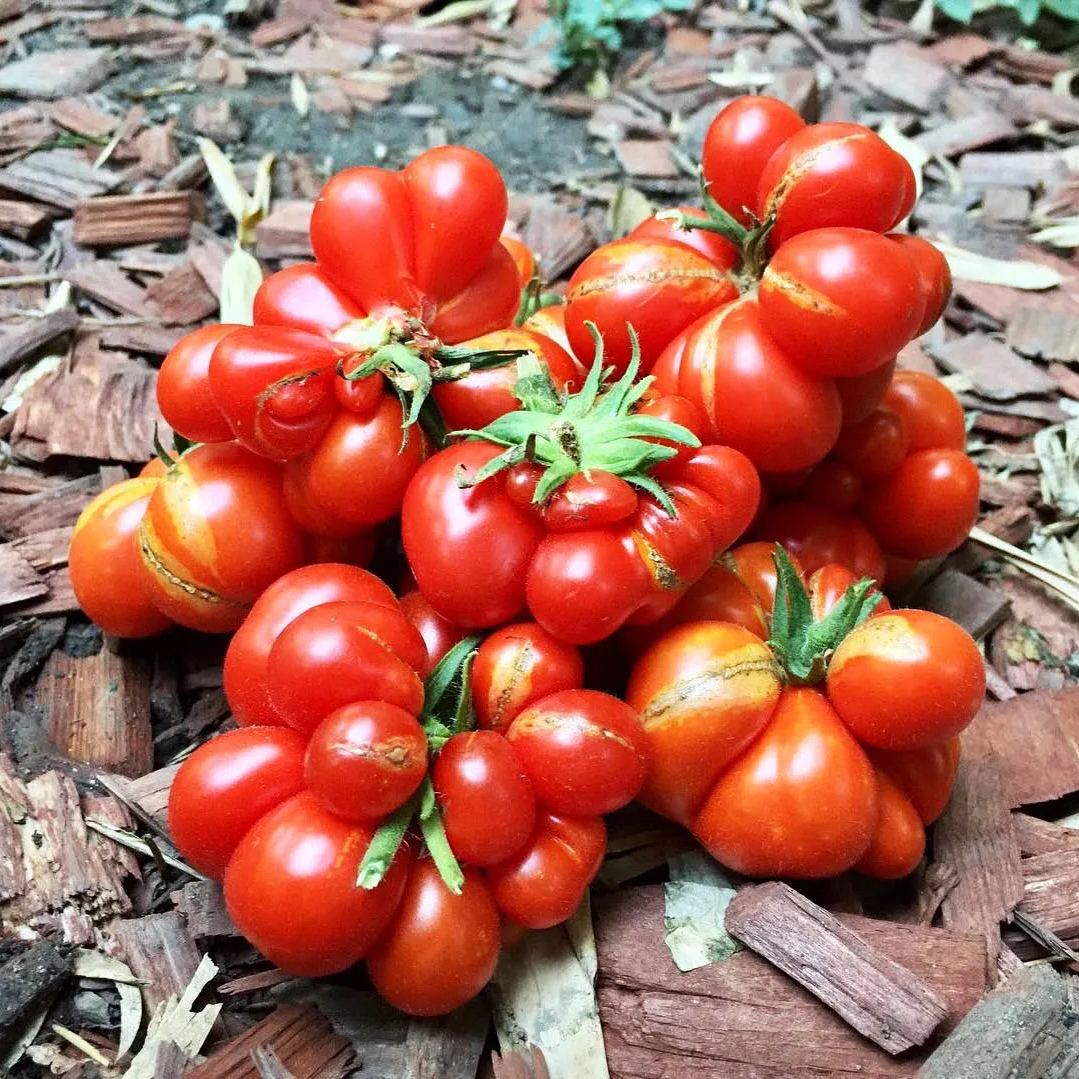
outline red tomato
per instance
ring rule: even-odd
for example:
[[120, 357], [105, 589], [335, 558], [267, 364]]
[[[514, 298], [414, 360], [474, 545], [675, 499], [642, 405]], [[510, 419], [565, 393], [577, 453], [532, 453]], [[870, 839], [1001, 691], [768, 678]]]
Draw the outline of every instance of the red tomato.
[[279, 467], [232, 443], [199, 445], [182, 456], [153, 491], [139, 531], [140, 553], [147, 569], [153, 603], [165, 614], [182, 625], [207, 632], [228, 632], [239, 626], [251, 604], [268, 585], [299, 564], [303, 556], [302, 536], [284, 504]]
[[[739, 252], [733, 243], [718, 233], [703, 229], [682, 229], [673, 221], [653, 216], [644, 220], [628, 233], [626, 239], [641, 240], [658, 240], [682, 244], [695, 250], [723, 270], [733, 270], [739, 259]], [[703, 219], [706, 211], [699, 207], [684, 205], [676, 208], [690, 219]]]
[[279, 727], [251, 727], [222, 733], [202, 745], [183, 761], [174, 778], [168, 796], [168, 831], [181, 854], [195, 869], [220, 882], [235, 848], [250, 829], [266, 814], [303, 790], [304, 737], [297, 732]]
[[805, 122], [797, 112], [779, 100], [761, 96], [744, 96], [731, 101], [717, 115], [706, 132], [702, 153], [702, 168], [709, 192], [719, 205], [745, 225], [750, 223], [750, 213], [757, 208], [756, 195], [761, 175], [769, 159], [787, 140], [805, 127]]
[[835, 384], [841, 400], [842, 422], [844, 427], [859, 422], [864, 419], [881, 403], [890, 384], [895, 370], [895, 361], [892, 360], [862, 375], [835, 379]]
[[828, 458], [813, 469], [801, 490], [801, 498], [808, 502], [838, 514], [848, 514], [855, 509], [862, 495], [863, 483], [858, 473], [850, 466], [838, 460]]
[[907, 876], [916, 869], [925, 851], [925, 827], [910, 801], [886, 775], [877, 772], [878, 798], [878, 816], [869, 847], [853, 868], [857, 871], [881, 879], [893, 880]]
[[949, 799], [960, 759], [960, 742], [957, 736], [943, 742], [921, 749], [887, 752], [876, 750], [871, 753], [871, 758], [879, 772], [886, 774], [911, 802], [925, 825], [932, 823], [943, 811]]
[[[365, 166], [345, 169], [330, 179], [317, 199], [311, 223], [311, 242], [321, 269], [344, 293], [371, 315], [404, 313], [419, 316], [433, 332], [452, 344], [507, 325], [518, 303], [518, 272], [511, 255], [499, 242], [509, 203], [504, 183], [495, 166], [480, 153], [463, 147], [445, 146], [426, 151], [399, 172]], [[472, 292], [465, 304], [453, 304], [465, 292]]]
[[256, 326], [283, 326], [322, 336], [331, 336], [350, 322], [364, 317], [364, 311], [330, 281], [315, 263], [300, 263], [281, 270], [265, 278], [255, 294], [253, 309], [253, 321]]
[[933, 612], [903, 609], [872, 618], [855, 629], [837, 648], [828, 669], [827, 692], [833, 707], [859, 740], [876, 748], [890, 751], [920, 749], [951, 739], [971, 722], [985, 694], [985, 664], [972, 638], [960, 626]]
[[892, 553], [910, 558], [924, 559], [946, 555], [965, 541], [978, 516], [980, 478], [975, 464], [965, 453], [953, 450], [923, 450], [908, 455], [896, 470], [868, 491], [863, 501], [862, 509], [869, 528]]
[[601, 817], [564, 817], [541, 812], [532, 836], [521, 850], [510, 859], [488, 869], [487, 876], [496, 904], [504, 916], [530, 929], [547, 928], [567, 920], [578, 907], [588, 886], [600, 868], [606, 847], [606, 829]]
[[[536, 310], [522, 325], [522, 329], [533, 331], [556, 342], [570, 355], [575, 358], [565, 329], [565, 305], [560, 302]], [[591, 355], [594, 348], [590, 341], [589, 352], [585, 355]]]
[[152, 478], [137, 478], [120, 482], [104, 490], [84, 508], [74, 526], [68, 556], [68, 566], [73, 591], [81, 609], [107, 633], [122, 637], [143, 637], [162, 632], [172, 623], [152, 602], [152, 586], [139, 552], [139, 528], [150, 500], [160, 481]]
[[401, 611], [422, 637], [427, 651], [427, 663], [421, 673], [424, 678], [428, 677], [447, 652], [456, 644], [466, 636], [465, 631], [446, 620], [434, 610], [420, 591], [414, 589], [402, 595], [399, 602]]
[[543, 520], [551, 532], [573, 532], [603, 527], [623, 521], [632, 516], [638, 508], [638, 496], [629, 483], [614, 474], [600, 470], [590, 470], [588, 474], [579, 473], [571, 478], [553, 494], [543, 509]]
[[894, 242], [873, 232], [851, 228], [823, 228], [799, 234], [783, 244], [772, 258], [761, 279], [758, 294], [763, 324], [783, 350], [805, 368], [826, 376], [861, 376], [892, 360], [917, 332], [925, 303], [917, 271], [912, 260], [897, 250]]
[[512, 257], [518, 273], [519, 284], [523, 289], [537, 274], [537, 266], [535, 254], [527, 245], [520, 240], [510, 236], [502, 235], [499, 241]]
[[287, 724], [309, 734], [332, 712], [358, 701], [384, 701], [417, 716], [424, 702], [424, 686], [419, 673], [427, 666], [426, 648], [419, 634], [398, 609], [371, 602], [329, 602], [303, 612], [284, 628], [272, 645], [268, 659], [268, 689], [271, 703]]
[[444, 884], [433, 862], [424, 858], [414, 864], [392, 924], [367, 957], [367, 969], [374, 986], [384, 998], [401, 1011], [418, 1016], [442, 1015], [462, 1005], [479, 993], [493, 975], [501, 947], [501, 930], [498, 911], [480, 874], [467, 870], [461, 895], [454, 895]]
[[719, 777], [692, 824], [692, 832], [707, 850], [724, 864], [748, 876], [828, 877], [843, 872], [864, 855], [872, 840], [878, 805], [877, 782], [871, 763], [822, 694], [812, 689], [786, 689], [768, 725], [748, 750]]
[[757, 216], [762, 220], [774, 215], [775, 223], [769, 238], [773, 248], [778, 248], [794, 235], [816, 229], [843, 226], [885, 233], [911, 212], [916, 194], [914, 175], [907, 161], [870, 129], [851, 123], [822, 123], [806, 127], [784, 142], [768, 161], [763, 170], [757, 192]]
[[395, 705], [379, 700], [365, 700], [346, 705], [331, 713], [315, 728], [308, 744], [304, 767], [304, 776], [308, 788], [324, 808], [346, 820], [371, 823], [391, 813], [411, 797], [427, 773], [427, 741], [423, 729], [412, 714]]
[[[503, 366], [475, 370], [460, 380], [437, 383], [433, 392], [434, 400], [449, 430], [482, 428], [505, 413], [517, 410], [520, 406], [513, 390], [518, 378], [515, 362], [511, 361]], [[461, 347], [482, 351], [508, 350], [515, 349], [530, 351], [545, 365], [556, 387], [561, 390], [568, 384], [580, 381], [576, 362], [558, 343], [534, 331], [521, 328], [510, 328], [489, 333], [462, 343]]]
[[498, 629], [485, 639], [478, 650], [472, 669], [472, 691], [478, 726], [503, 733], [521, 712], [541, 699], [563, 690], [579, 689], [583, 684], [583, 662], [578, 648], [560, 641], [535, 623], [519, 623]]
[[642, 373], [648, 373], [663, 350], [681, 331], [702, 316], [737, 299], [738, 289], [729, 276], [709, 259], [681, 243], [628, 239], [607, 243], [588, 256], [571, 277], [566, 294], [565, 328], [575, 356], [591, 358], [596, 348], [585, 322], [594, 322], [604, 341], [604, 362], [621, 374], [629, 364], [632, 348], [626, 324], [632, 324], [639, 338]]
[[536, 817], [536, 798], [517, 752], [505, 737], [492, 731], [480, 730], [456, 734], [447, 741], [436, 759], [432, 777], [442, 814], [443, 825], [451, 848], [462, 864], [478, 866], [490, 866], [510, 858], [531, 837]]
[[857, 518], [832, 512], [820, 506], [802, 502], [788, 502], [778, 504], [766, 510], [757, 523], [756, 530], [760, 537], [780, 544], [797, 557], [805, 572], [811, 573], [827, 563], [840, 563], [859, 575], [882, 581], [885, 570], [884, 557], [875, 539]]
[[517, 751], [540, 802], [551, 812], [576, 816], [602, 815], [623, 807], [636, 796], [647, 775], [648, 744], [639, 718], [632, 708], [610, 695], [591, 690], [573, 689], [547, 696], [517, 716], [505, 736]]
[[899, 245], [913, 262], [917, 271], [922, 295], [922, 316], [915, 336], [920, 336], [929, 330], [942, 315], [950, 297], [952, 286], [951, 272], [948, 263], [937, 247], [922, 237], [908, 234], [894, 234], [887, 237], [894, 243]]
[[282, 725], [285, 721], [273, 706], [268, 695], [268, 662], [271, 649], [278, 636], [299, 615], [317, 606], [336, 601], [368, 602], [394, 608], [396, 601], [390, 589], [374, 575], [355, 566], [339, 564], [321, 564], [303, 567], [282, 576], [263, 592], [231, 640], [225, 658], [223, 672], [224, 689], [234, 718], [239, 725]]
[[225, 875], [225, 899], [230, 916], [237, 928], [269, 961], [293, 975], [311, 977], [343, 971], [364, 957], [383, 936], [403, 893], [411, 859], [407, 844], [402, 846], [384, 879], [372, 890], [356, 887], [358, 869], [373, 834], [367, 827], [347, 823], [322, 809], [311, 794], [304, 791], [270, 811], [249, 830], [236, 848]]
[[234, 324], [222, 323], [198, 328], [180, 339], [167, 354], [159, 369], [156, 387], [157, 399], [163, 417], [172, 429], [190, 441], [199, 443], [228, 441], [234, 437], [229, 423], [221, 413], [212, 395], [209, 378], [210, 359], [221, 340], [240, 327]]
[[900, 416], [908, 437], [910, 452], [928, 449], [964, 450], [966, 442], [966, 433], [962, 406], [950, 389], [932, 375], [916, 371], [898, 370], [884, 396], [884, 403]]
[[876, 408], [864, 421], [843, 428], [835, 448], [835, 456], [864, 480], [880, 479], [895, 470], [901, 463], [906, 455], [909, 445], [906, 430], [898, 414], [886, 406]]
[[285, 473], [285, 490], [291, 511], [308, 531], [327, 534], [364, 530], [395, 516], [400, 510], [405, 491], [427, 454], [428, 442], [423, 432], [413, 427], [406, 443], [402, 448], [402, 409], [397, 397], [383, 393], [373, 414], [361, 416], [349, 411], [338, 411], [315, 448], [288, 463]]
[[683, 395], [702, 409], [710, 424], [706, 440], [725, 444], [743, 452], [758, 469], [779, 472], [794, 471], [815, 464], [832, 448], [840, 430], [840, 402], [833, 380], [806, 372], [782, 351], [765, 329], [758, 303], [745, 299], [705, 315], [673, 340], [655, 366], [656, 387], [661, 393]]
[[[847, 590], [859, 580], [858, 575], [845, 566], [830, 562], [814, 572], [806, 583], [814, 619], [821, 620], [838, 604]], [[891, 606], [887, 598], [874, 588], [868, 594], [880, 596], [871, 616], [880, 615], [890, 610]]]

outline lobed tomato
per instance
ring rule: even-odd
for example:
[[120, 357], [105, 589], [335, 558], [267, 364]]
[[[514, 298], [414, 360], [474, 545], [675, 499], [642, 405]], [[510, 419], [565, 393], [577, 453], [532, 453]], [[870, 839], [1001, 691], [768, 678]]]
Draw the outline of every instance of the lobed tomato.
[[928, 449], [963, 450], [967, 441], [962, 407], [953, 393], [937, 378], [919, 371], [900, 370], [896, 372], [884, 395], [884, 403], [900, 417], [907, 435], [910, 452]]
[[845, 427], [865, 419], [882, 401], [891, 384], [895, 370], [895, 361], [892, 360], [862, 375], [836, 378], [835, 384], [840, 397], [842, 417], [842, 425]]
[[[630, 231], [626, 238], [632, 240], [658, 240], [677, 243], [692, 248], [724, 271], [732, 269], [738, 261], [738, 252], [732, 242], [719, 234], [704, 229], [682, 228], [674, 221], [656, 215], [647, 218]], [[678, 211], [689, 219], [701, 218], [704, 211], [694, 206], [679, 206]]]
[[519, 284], [522, 289], [529, 284], [537, 275], [537, 262], [535, 254], [523, 241], [507, 235], [501, 235], [500, 242], [512, 257], [517, 270]]
[[841, 433], [834, 450], [835, 457], [862, 479], [869, 481], [882, 478], [898, 468], [908, 453], [909, 441], [905, 427], [897, 413], [885, 405], [876, 409], [862, 421], [845, 427]]
[[447, 652], [465, 636], [464, 630], [452, 624], [437, 613], [420, 591], [414, 588], [403, 593], [399, 601], [401, 611], [423, 639], [427, 653], [427, 663], [422, 672], [423, 677], [427, 678]]
[[886, 775], [878, 771], [876, 776], [878, 800], [877, 817], [870, 844], [853, 867], [856, 871], [884, 880], [899, 879], [912, 873], [922, 860], [926, 845], [925, 826], [911, 802]]
[[885, 573], [885, 560], [877, 541], [857, 517], [833, 512], [821, 506], [803, 502], [794, 501], [775, 504], [762, 514], [755, 527], [756, 534], [763, 539], [778, 542], [796, 558], [808, 574], [829, 563], [838, 563], [848, 567], [859, 575], [882, 581]]
[[219, 409], [212, 393], [209, 373], [211, 358], [218, 344], [239, 327], [234, 324], [223, 323], [201, 327], [181, 338], [167, 354], [160, 367], [156, 385], [157, 400], [163, 417], [172, 429], [190, 441], [199, 443], [229, 441], [233, 436], [229, 422]]
[[922, 300], [921, 305], [922, 314], [915, 336], [920, 336], [929, 330], [942, 315], [950, 297], [952, 285], [951, 271], [946, 260], [937, 247], [923, 238], [906, 233], [888, 235], [889, 240], [901, 247], [913, 263], [917, 271]]

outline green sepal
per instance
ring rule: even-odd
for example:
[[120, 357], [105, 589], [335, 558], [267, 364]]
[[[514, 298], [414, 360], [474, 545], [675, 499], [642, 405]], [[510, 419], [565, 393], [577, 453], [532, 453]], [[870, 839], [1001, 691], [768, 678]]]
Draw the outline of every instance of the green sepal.
[[769, 645], [779, 662], [789, 683], [797, 686], [816, 685], [825, 678], [829, 661], [836, 648], [853, 629], [870, 617], [882, 598], [872, 578], [863, 578], [851, 585], [830, 612], [822, 619], [815, 622], [808, 592], [785, 550], [777, 544], [773, 553], [777, 576]]
[[419, 817], [420, 830], [430, 855], [446, 887], [455, 895], [461, 895], [465, 879], [459, 863], [450, 846], [438, 807], [436, 796], [430, 776], [426, 776], [421, 786]]
[[442, 658], [426, 680], [424, 712], [425, 716], [434, 715], [443, 699], [455, 680], [459, 678], [471, 654], [475, 652], [482, 640], [480, 635], [472, 635], [455, 644]]
[[358, 869], [356, 886], [369, 890], [377, 887], [389, 870], [419, 805], [420, 795], [419, 791], [382, 822], [370, 842]]

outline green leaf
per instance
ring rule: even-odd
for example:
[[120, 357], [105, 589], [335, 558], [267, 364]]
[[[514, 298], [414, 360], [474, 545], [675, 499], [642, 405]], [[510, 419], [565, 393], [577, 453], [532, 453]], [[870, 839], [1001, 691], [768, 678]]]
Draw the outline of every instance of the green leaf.
[[483, 638], [479, 634], [464, 638], [450, 649], [436, 666], [426, 681], [424, 709], [426, 714], [433, 713], [456, 677], [458, 677], [468, 658], [478, 647]]
[[579, 471], [577, 464], [567, 457], [563, 456], [554, 462], [546, 469], [536, 487], [533, 500], [537, 504], [542, 504], [560, 487], [566, 483], [568, 479]]
[[380, 883], [391, 866], [407, 830], [416, 812], [419, 794], [413, 796], [392, 814], [386, 818], [375, 833], [360, 863], [356, 881], [357, 886], [366, 889], [374, 889]]
[[973, 17], [974, 9], [973, 0], [936, 0], [937, 7], [948, 17], [954, 20], [968, 25]]
[[701, 447], [701, 440], [686, 428], [678, 424], [657, 417], [642, 415], [634, 415], [627, 418], [617, 426], [621, 437], [637, 437], [660, 438], [693, 448]]
[[420, 828], [429, 852], [445, 885], [454, 895], [460, 895], [464, 884], [464, 875], [448, 841], [440, 814], [437, 809], [437, 802], [432, 782], [429, 776], [424, 779], [421, 789], [421, 805], [428, 810], [426, 816], [421, 811]]
[[674, 518], [678, 516], [676, 508], [668, 493], [656, 479], [644, 473], [627, 474], [624, 478], [627, 482], [649, 494], [667, 513], [670, 517]]

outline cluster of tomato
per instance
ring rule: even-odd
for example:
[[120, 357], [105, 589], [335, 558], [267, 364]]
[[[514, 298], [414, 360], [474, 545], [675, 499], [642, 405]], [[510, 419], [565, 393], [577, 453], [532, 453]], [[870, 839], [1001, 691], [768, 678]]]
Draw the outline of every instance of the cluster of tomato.
[[[223, 675], [237, 729], [211, 740], [182, 764], [170, 795], [170, 829], [182, 854], [223, 886], [235, 924], [275, 964], [303, 975], [335, 972], [363, 959], [374, 984], [398, 1008], [427, 1015], [472, 997], [489, 980], [504, 938], [567, 919], [597, 871], [606, 845], [602, 817], [634, 798], [688, 827], [720, 861], [750, 875], [825, 876], [851, 869], [886, 878], [911, 872], [952, 787], [959, 733], [979, 705], [985, 681], [977, 647], [957, 625], [922, 611], [890, 611], [875, 587], [960, 544], [977, 514], [977, 474], [963, 452], [963, 411], [936, 379], [894, 369], [895, 352], [939, 317], [950, 289], [944, 260], [925, 240], [888, 232], [909, 212], [916, 188], [907, 163], [865, 127], [805, 124], [780, 102], [745, 97], [720, 112], [705, 142], [705, 207], [661, 215], [588, 257], [571, 280], [565, 305], [536, 308], [532, 253], [502, 235], [508, 199], [499, 174], [483, 156], [458, 146], [427, 151], [402, 171], [353, 167], [329, 180], [312, 216], [313, 261], [267, 277], [254, 301], [254, 326], [210, 326], [185, 337], [165, 360], [157, 386], [163, 414], [188, 448], [99, 496], [77, 523], [70, 555], [72, 582], [83, 609], [112, 634], [139, 637], [177, 624], [232, 636]], [[581, 647], [615, 639], [632, 667], [623, 699], [586, 688]], [[382, 563], [401, 598], [365, 569], [381, 537]]]

